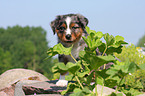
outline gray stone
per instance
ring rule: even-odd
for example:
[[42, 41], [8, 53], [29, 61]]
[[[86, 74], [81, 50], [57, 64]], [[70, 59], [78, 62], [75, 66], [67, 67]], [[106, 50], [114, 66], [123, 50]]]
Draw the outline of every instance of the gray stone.
[[[66, 87], [59, 87], [55, 85], [57, 81], [58, 80], [52, 80], [54, 81], [40, 82], [36, 82], [29, 84], [24, 84], [24, 82], [22, 88], [19, 87], [19, 90], [22, 89], [24, 90], [19, 91], [15, 90], [15, 91], [23, 93], [23, 95], [21, 94], [22, 95], [20, 96], [24, 96], [24, 92], [26, 96], [33, 96], [34, 94], [38, 96], [42, 96], [40, 95], [45, 96], [61, 96], [60, 93], [61, 92], [64, 90], [66, 90]], [[115, 90], [104, 86], [103, 88], [103, 92], [102, 90], [102, 86], [101, 85], [97, 85], [97, 88], [98, 96], [104, 96], [109, 95], [113, 92], [115, 92]], [[123, 95], [124, 96], [126, 95], [122, 93]], [[95, 92], [95, 88], [93, 91]], [[121, 93], [119, 92], [118, 92], [116, 93]]]
[[3, 91], [1, 91], [0, 94], [0, 96], [9, 96]]
[[11, 69], [13, 70], [9, 70], [0, 75], [0, 83], [1, 87], [0, 85], [0, 90], [6, 87], [8, 87], [17, 82], [21, 80], [29, 80], [27, 79], [32, 80], [30, 79], [34, 80], [33, 79], [35, 80], [36, 79], [40, 81], [48, 81], [48, 79], [43, 75], [35, 71], [26, 69]]
[[[13, 96], [26, 96], [24, 95], [29, 96], [33, 96], [34, 94], [36, 95], [37, 93], [37, 96], [42, 96], [40, 95], [44, 96], [42, 95], [47, 96], [61, 96], [60, 93], [61, 92], [67, 88], [65, 87], [60, 87], [56, 86], [56, 84], [57, 80], [49, 81], [45, 82], [35, 81], [33, 83], [31, 79], [31, 81], [29, 80], [24, 80], [26, 81], [21, 81], [16, 84], [15, 91], [15, 95]], [[29, 82], [31, 83], [28, 83]]]
[[[14, 96], [14, 92], [16, 84], [17, 83], [21, 81], [29, 80], [34, 81], [32, 80], [43, 81], [48, 81], [48, 79], [43, 75], [37, 72], [31, 70], [25, 69], [11, 69], [13, 70], [9, 70], [0, 75], [0, 92], [1, 92], [0, 96], [1, 96], [1, 93], [2, 95], [4, 91], [6, 95], [10, 96]], [[19, 96], [21, 96], [20, 94]]]
[[[103, 89], [102, 89], [102, 86], [101, 85], [97, 85], [97, 93], [98, 93], [98, 96], [106, 96], [106, 95], [110, 95], [112, 92], [115, 92], [115, 90], [111, 88], [109, 88], [104, 86]], [[122, 93], [123, 94], [123, 96], [125, 96], [125, 94], [124, 93]], [[117, 91], [117, 93], [121, 93], [121, 92], [119, 92]], [[95, 89], [92, 91], [95, 92]], [[104, 90], [102, 91], [102, 90]]]

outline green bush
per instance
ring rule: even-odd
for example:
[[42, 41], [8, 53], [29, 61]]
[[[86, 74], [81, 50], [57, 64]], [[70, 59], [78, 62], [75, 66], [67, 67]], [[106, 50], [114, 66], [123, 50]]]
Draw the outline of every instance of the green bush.
[[[82, 37], [85, 42], [86, 42], [87, 46], [84, 50], [79, 53], [80, 60], [78, 61], [75, 60], [71, 53], [71, 50], [73, 46], [69, 48], [66, 48], [61, 44], [60, 43], [49, 49], [47, 53], [50, 57], [54, 56], [57, 54], [62, 54], [69, 55], [73, 58], [76, 63], [68, 62], [66, 66], [63, 62], [61, 62], [56, 64], [53, 68], [53, 72], [56, 73], [61, 73], [68, 71], [69, 75], [65, 78], [68, 80], [74, 80], [77, 82], [73, 83], [69, 83], [66, 90], [62, 92], [63, 95], [70, 92], [74, 92], [69, 96], [91, 96], [98, 95], [97, 93], [97, 89], [96, 85], [99, 84], [103, 86], [104, 88], [104, 86], [112, 88], [115, 86], [117, 87], [115, 93], [111, 93], [118, 95], [116, 96], [121, 96], [120, 94], [116, 94], [117, 90], [123, 92], [127, 95], [136, 95], [141, 94], [139, 91], [134, 88], [129, 87], [129, 89], [126, 89], [126, 82], [125, 82], [127, 74], [132, 74], [138, 70], [138, 69], [145, 70], [144, 68], [144, 64], [140, 66], [134, 62], [130, 62], [125, 60], [122, 62], [117, 61], [114, 55], [116, 53], [121, 53], [123, 45], [128, 43], [124, 42], [124, 38], [118, 35], [114, 37], [114, 36], [107, 34], [109, 33], [104, 34], [101, 32], [96, 32], [93, 30], [91, 30], [87, 27], [86, 29], [88, 33], [89, 34], [87, 38], [86, 37]], [[98, 70], [102, 65], [106, 66], [105, 65], [110, 62], [114, 63], [111, 67], [110, 69]], [[101, 56], [96, 55], [96, 51], [97, 47], [102, 54]], [[95, 75], [94, 84], [91, 84], [94, 73]], [[95, 88], [95, 92], [93, 92], [94, 87]], [[102, 39], [106, 40], [105, 41], [104, 43]], [[93, 70], [92, 74], [90, 72]], [[103, 89], [102, 87], [102, 91], [103, 93]], [[85, 76], [88, 75], [87, 77]]]
[[[133, 62], [137, 64], [138, 65], [140, 65], [145, 64], [145, 55], [144, 55], [139, 51], [140, 49], [140, 47], [134, 47], [136, 46], [132, 44], [128, 46], [124, 46], [122, 49], [122, 53], [121, 54], [117, 54], [116, 52], [115, 56], [121, 60], [123, 62], [128, 62], [126, 61], [130, 62]], [[145, 70], [138, 70], [132, 74], [126, 76], [125, 79], [125, 84], [127, 85], [126, 88], [128, 88], [128, 87], [137, 89], [141, 91], [145, 91], [145, 83], [144, 85], [145, 81]]]
[[120, 54], [115, 54], [115, 56], [121, 60], [123, 62], [128, 61], [133, 62], [139, 65], [145, 63], [145, 57], [142, 53], [137, 50], [141, 49], [138, 47], [134, 47], [136, 46], [132, 44], [128, 46], [124, 46], [122, 49], [122, 53]]

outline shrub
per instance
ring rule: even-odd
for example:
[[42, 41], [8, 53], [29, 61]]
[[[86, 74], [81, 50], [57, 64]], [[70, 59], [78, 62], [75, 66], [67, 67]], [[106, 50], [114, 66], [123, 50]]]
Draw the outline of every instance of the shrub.
[[[132, 44], [128, 46], [124, 46], [122, 49], [122, 53], [121, 54], [117, 54], [116, 52], [115, 56], [121, 60], [123, 62], [133, 62], [137, 64], [138, 65], [140, 65], [145, 64], [145, 55], [143, 55], [139, 50], [141, 49], [138, 47], [134, 47], [136, 46]], [[126, 76], [125, 79], [125, 84], [127, 85], [126, 88], [131, 87], [129, 88], [133, 88], [143, 91], [145, 91], [145, 83], [144, 85], [145, 81], [145, 70], [138, 70], [132, 74]]]
[[[91, 30], [87, 27], [86, 29], [88, 33], [89, 34], [87, 38], [86, 37], [82, 37], [85, 42], [86, 42], [87, 46], [84, 50], [79, 53], [80, 60], [76, 61], [74, 57], [72, 56], [71, 51], [72, 47], [68, 48], [66, 48], [61, 44], [60, 43], [49, 49], [47, 53], [51, 57], [56, 55], [57, 54], [62, 54], [69, 55], [77, 62], [74, 64], [68, 61], [67, 65], [61, 62], [56, 64], [53, 68], [53, 72], [55, 73], [59, 73], [69, 71], [69, 75], [65, 78], [68, 80], [74, 80], [77, 82], [73, 83], [69, 83], [66, 90], [62, 92], [63, 95], [67, 93], [72, 92], [71, 96], [82, 96], [86, 95], [91, 96], [98, 95], [97, 92], [97, 87], [96, 85], [98, 84], [112, 88], [117, 85], [116, 92], [111, 94], [115, 94], [118, 90], [125, 93], [127, 95], [136, 95], [141, 93], [137, 91], [133, 88], [127, 89], [123, 86], [125, 86], [125, 78], [128, 74], [132, 74], [137, 70], [144, 67], [141, 66], [141, 67], [136, 64], [133, 62], [127, 62], [129, 61], [121, 62], [117, 61], [114, 55], [114, 53], [121, 53], [123, 45], [128, 43], [124, 42], [124, 38], [118, 35], [114, 37], [114, 36], [107, 34], [109, 33], [104, 34], [101, 32], [96, 32], [93, 30]], [[105, 67], [104, 66], [104, 70], [98, 70], [100, 66], [105, 65], [110, 62], [114, 62], [113, 66], [109, 69], [105, 69]], [[101, 56], [96, 55], [96, 51], [97, 47], [102, 54]], [[91, 84], [94, 73], [95, 75], [94, 84]], [[102, 41], [102, 37], [103, 38], [105, 42]], [[94, 87], [95, 88], [95, 92], [93, 92]], [[93, 70], [95, 70], [91, 73], [89, 73]], [[102, 87], [102, 91], [103, 93], [103, 89]], [[87, 77], [85, 76], [88, 75]]]

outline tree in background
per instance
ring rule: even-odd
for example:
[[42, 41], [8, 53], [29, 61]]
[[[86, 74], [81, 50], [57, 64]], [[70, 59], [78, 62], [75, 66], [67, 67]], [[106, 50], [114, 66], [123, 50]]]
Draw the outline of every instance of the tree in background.
[[1, 47], [0, 49], [0, 73], [2, 73], [6, 71], [8, 69], [12, 68], [11, 62], [12, 60], [11, 55], [9, 51], [5, 51], [4, 53], [4, 51]]
[[144, 36], [140, 38], [138, 43], [137, 46], [140, 47], [145, 47], [145, 34]]
[[7, 27], [7, 29], [1, 28], [0, 29], [0, 74], [5, 71], [11, 68], [22, 68], [31, 69], [39, 72], [46, 75], [50, 79], [52, 76], [51, 67], [53, 66], [52, 61], [52, 59], [46, 60], [44, 59], [48, 56], [47, 55], [46, 53], [49, 47], [48, 48], [48, 43], [46, 39], [46, 32], [43, 28], [39, 27], [28, 27], [30, 26], [23, 27], [16, 25], [18, 26], [11, 27]]

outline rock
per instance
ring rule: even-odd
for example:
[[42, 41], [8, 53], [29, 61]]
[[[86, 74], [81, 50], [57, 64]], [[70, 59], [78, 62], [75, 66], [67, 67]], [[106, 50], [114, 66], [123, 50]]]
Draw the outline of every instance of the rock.
[[25, 84], [29, 84], [39, 82], [41, 81], [33, 80], [23, 80], [25, 81], [21, 81], [17, 83], [15, 87], [14, 96], [25, 96], [25, 94], [22, 88], [23, 85]]
[[[102, 86], [101, 85], [97, 85], [97, 90], [98, 96], [106, 96], [112, 94], [110, 93], [115, 92], [115, 90], [111, 88], [105, 87], [104, 85], [103, 89], [103, 93], [102, 90]], [[92, 91], [95, 92], [95, 89]], [[122, 93], [123, 95], [124, 96], [126, 95]], [[101, 91], [103, 94], [101, 95]], [[116, 93], [120, 93], [122, 92], [118, 92]]]
[[0, 96], [9, 96], [3, 91], [1, 91], [0, 94]]
[[62, 96], [58, 94], [42, 94], [40, 95], [24, 95], [27, 96]]
[[36, 80], [41, 79], [38, 81], [48, 81], [48, 79], [46, 77], [39, 73], [31, 70], [25, 69], [11, 69], [13, 70], [9, 70], [0, 75], [0, 83], [1, 87], [0, 85], [0, 90], [6, 87], [8, 87], [13, 84], [21, 80], [27, 79], [25, 80], [29, 79], [32, 80], [30, 79], [34, 80], [32, 79], [38, 79]]
[[[31, 80], [27, 81], [29, 80], [25, 81], [26, 82], [22, 81], [16, 84], [15, 95], [15, 96], [19, 95], [20, 96], [26, 96], [24, 95], [28, 96], [26, 95], [30, 96], [36, 94], [39, 96], [43, 94], [47, 96], [61, 96], [60, 93], [61, 92], [64, 90], [66, 90], [66, 87], [60, 87], [56, 86], [56, 83], [58, 80], [49, 81], [45, 82], [31, 82], [31, 84], [29, 84], [27, 83]], [[24, 90], [21, 90], [22, 89]]]
[[[13, 96], [14, 94], [15, 84], [12, 84], [12, 85], [1, 90], [0, 91], [1, 92], [5, 92], [6, 95], [7, 96]], [[0, 95], [1, 96], [5, 96], [5, 95]]]
[[25, 69], [11, 69], [13, 70], [9, 70], [0, 75], [0, 92], [4, 92], [9, 96], [14, 96], [14, 91], [16, 83], [20, 81], [27, 80], [31, 80], [44, 81], [48, 81], [48, 79], [43, 75], [37, 72], [31, 70]]
[[[61, 96], [60, 93], [61, 92], [64, 90], [66, 90], [66, 87], [59, 87], [55, 85], [57, 81], [58, 80], [52, 80], [54, 81], [41, 82], [37, 82], [29, 84], [25, 84], [21, 86], [23, 87], [18, 89], [22, 89], [24, 90], [20, 92], [23, 93], [23, 95], [21, 93], [21, 96], [24, 96], [24, 94], [24, 92], [26, 96], [33, 96], [35, 94], [37, 96]], [[110, 88], [106, 87], [103, 88], [103, 94], [101, 95], [102, 90], [102, 86], [101, 85], [97, 85], [97, 88], [98, 96], [102, 96], [109, 95], [113, 92], [115, 92], [115, 90]], [[16, 90], [15, 90], [15, 91], [19, 92]], [[69, 94], [65, 95], [68, 96], [68, 95]], [[125, 96], [125, 94], [122, 95]], [[121, 92], [116, 92], [119, 93]]]

